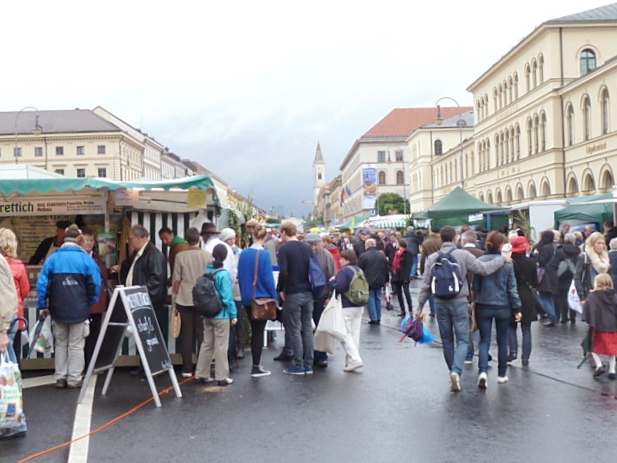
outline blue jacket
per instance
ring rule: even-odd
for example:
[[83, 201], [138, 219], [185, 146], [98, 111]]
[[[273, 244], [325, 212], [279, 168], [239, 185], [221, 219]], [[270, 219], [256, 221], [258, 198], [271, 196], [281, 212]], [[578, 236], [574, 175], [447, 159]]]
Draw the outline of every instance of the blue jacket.
[[45, 262], [37, 281], [38, 301], [38, 308], [49, 308], [50, 314], [56, 322], [69, 324], [80, 323], [89, 318], [90, 306], [98, 301], [101, 285], [101, 272], [96, 262], [80, 247], [76, 245], [66, 245], [55, 251]]
[[241, 294], [242, 304], [249, 307], [253, 298], [253, 285], [257, 253], [259, 252], [259, 258], [256, 298], [272, 298], [278, 300], [278, 296], [274, 280], [271, 259], [269, 252], [252, 247], [241, 252], [238, 267], [238, 279]]
[[[518, 292], [513, 264], [505, 264], [495, 272], [486, 276], [481, 276], [475, 275], [473, 282], [473, 289], [476, 293], [476, 304], [499, 306], [507, 306], [511, 308], [513, 312], [519, 312], [521, 307], [521, 303]], [[498, 254], [486, 254], [478, 258], [479, 261], [485, 262], [489, 262], [502, 257], [500, 253]]]
[[[233, 295], [233, 286], [230, 274], [227, 270], [223, 269], [215, 274], [215, 286], [223, 304], [223, 308], [219, 314], [214, 319], [233, 319], [238, 317], [237, 310]], [[209, 263], [208, 272], [212, 273], [215, 270], [213, 265]]]

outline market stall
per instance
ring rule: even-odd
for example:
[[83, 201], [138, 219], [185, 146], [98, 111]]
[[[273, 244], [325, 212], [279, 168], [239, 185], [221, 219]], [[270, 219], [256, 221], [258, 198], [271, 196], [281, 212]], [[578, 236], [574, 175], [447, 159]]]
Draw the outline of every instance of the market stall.
[[[42, 178], [16, 178], [2, 179], [0, 170], [0, 227], [10, 228], [16, 233], [19, 243], [18, 253], [21, 259], [27, 263], [41, 240], [55, 235], [57, 221], [66, 220], [91, 229], [98, 235], [99, 250], [107, 266], [122, 262], [129, 249], [120, 239], [133, 224], [140, 223], [148, 229], [152, 240], [165, 254], [168, 249], [159, 241], [158, 230], [165, 225], [176, 231], [181, 237], [190, 226], [199, 226], [206, 220], [215, 221], [218, 209], [218, 203], [212, 182], [207, 175], [164, 181], [119, 182], [101, 178], [68, 178], [64, 177]], [[25, 301], [27, 318], [33, 323], [36, 319], [36, 281], [42, 265], [26, 265], [33, 290]], [[38, 354], [38, 358], [33, 358], [24, 362], [24, 369], [49, 368], [53, 366], [50, 354]], [[159, 320], [171, 353], [175, 353], [175, 339], [168, 335], [169, 320]], [[126, 353], [134, 353], [134, 347], [127, 345], [122, 350]]]

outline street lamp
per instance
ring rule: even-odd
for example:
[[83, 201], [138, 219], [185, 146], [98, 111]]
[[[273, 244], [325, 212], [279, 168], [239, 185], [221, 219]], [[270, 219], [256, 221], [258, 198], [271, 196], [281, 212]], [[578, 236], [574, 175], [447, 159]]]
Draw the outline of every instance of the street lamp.
[[467, 125], [465, 120], [462, 119], [462, 114], [460, 110], [460, 105], [454, 98], [448, 97], [443, 97], [438, 99], [436, 103], [437, 111], [437, 117], [435, 121], [436, 125], [440, 126], [443, 122], [439, 102], [445, 99], [450, 100], [456, 104], [459, 109], [459, 120], [457, 121], [457, 125], [459, 128], [460, 150], [460, 157], [459, 162], [460, 166], [461, 186], [464, 190], [464, 178], [463, 155], [463, 128]]
[[[39, 112], [37, 108], [30, 106], [28, 106], [23, 108], [16, 114], [15, 119], [14, 129], [15, 139], [15, 146], [14, 150], [15, 164], [18, 165], [18, 156], [19, 158], [18, 151], [19, 153], [18, 146], [18, 128], [17, 126], [19, 117], [23, 111], [28, 110], [33, 110]], [[35, 126], [32, 132], [34, 135], [39, 136], [42, 132], [42, 128], [39, 123], [39, 117], [40, 116], [36, 115]]]
[[[404, 215], [408, 214], [407, 213], [406, 206], [407, 197], [406, 199], [406, 170], [404, 156], [404, 150], [402, 151], [403, 155], [401, 160], [403, 171], [402, 169], [403, 177], [403, 197]], [[387, 150], [388, 155], [388, 159], [387, 160], [388, 164], [391, 164], [390, 149], [392, 147], [388, 147]]]

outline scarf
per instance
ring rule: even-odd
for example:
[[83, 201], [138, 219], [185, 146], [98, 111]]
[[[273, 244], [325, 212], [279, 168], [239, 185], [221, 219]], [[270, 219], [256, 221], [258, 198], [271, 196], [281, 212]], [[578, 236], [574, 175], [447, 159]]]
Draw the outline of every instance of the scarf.
[[592, 265], [594, 269], [598, 274], [602, 274], [607, 273], [610, 267], [610, 262], [608, 259], [608, 254], [604, 252], [601, 256], [594, 252], [589, 252], [588, 256]]
[[395, 254], [395, 255], [392, 266], [392, 270], [395, 275], [398, 271], [400, 267], [402, 254], [403, 254], [403, 250], [402, 249], [398, 249]]

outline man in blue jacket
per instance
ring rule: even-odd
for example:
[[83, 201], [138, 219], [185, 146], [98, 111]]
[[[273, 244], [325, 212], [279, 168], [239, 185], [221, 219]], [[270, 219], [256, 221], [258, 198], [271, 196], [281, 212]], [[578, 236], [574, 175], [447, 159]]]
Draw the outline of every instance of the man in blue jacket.
[[72, 225], [67, 229], [64, 239], [64, 244], [46, 259], [37, 282], [38, 300], [38, 307], [43, 309], [43, 313], [51, 315], [54, 324], [55, 346], [55, 370], [56, 388], [80, 388], [82, 383], [82, 373], [85, 364], [84, 357], [85, 338], [88, 334], [89, 326], [85, 323], [89, 316], [89, 307], [98, 300], [101, 284], [101, 274], [97, 263], [75, 241], [81, 232], [76, 225]]

